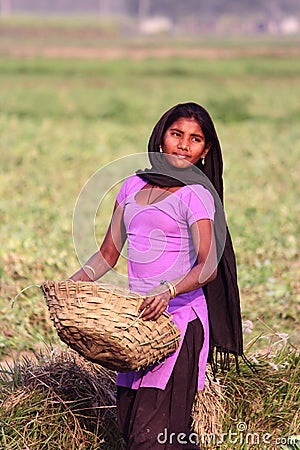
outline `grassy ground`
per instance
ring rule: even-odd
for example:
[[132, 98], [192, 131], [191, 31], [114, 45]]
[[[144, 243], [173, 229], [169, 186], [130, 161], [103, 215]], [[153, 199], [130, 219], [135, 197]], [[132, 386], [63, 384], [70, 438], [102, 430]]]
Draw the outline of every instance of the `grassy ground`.
[[[300, 293], [299, 270], [299, 155], [300, 133], [299, 129], [300, 59], [293, 56], [293, 46], [290, 42], [286, 54], [274, 56], [274, 45], [266, 43], [264, 48], [270, 48], [269, 54], [237, 56], [218, 51], [213, 58], [173, 55], [164, 58], [144, 55], [144, 59], [119, 58], [115, 59], [30, 58], [12, 57], [7, 51], [0, 59], [0, 136], [0, 209], [1, 231], [0, 266], [0, 358], [7, 358], [42, 347], [46, 343], [59, 344], [38, 287], [33, 287], [19, 296], [12, 309], [12, 301], [19, 291], [27, 286], [40, 283], [46, 279], [64, 279], [76, 269], [78, 264], [72, 238], [72, 216], [77, 197], [84, 184], [97, 169], [121, 157], [145, 151], [150, 131], [161, 114], [173, 104], [190, 100], [198, 102], [209, 110], [214, 120], [223, 147], [225, 166], [225, 194], [227, 215], [237, 255], [243, 318], [246, 324], [245, 342], [255, 354], [269, 349], [271, 336], [295, 346], [299, 346], [299, 303]], [[111, 204], [97, 216], [97, 242], [101, 241], [111, 213]], [[10, 39], [9, 48], [20, 45]], [[120, 270], [124, 270], [124, 262], [120, 262]]]
[[[124, 448], [116, 423], [115, 396], [115, 373], [96, 365], [91, 364], [71, 351], [64, 352], [49, 348], [34, 358], [22, 358], [9, 368], [5, 366], [0, 373], [0, 444], [2, 449], [13, 450], [25, 449], [36, 450], [74, 449], [85, 450], [120, 450]], [[286, 344], [281, 348], [274, 342], [270, 349], [272, 353], [250, 357], [255, 373], [242, 361], [240, 377], [233, 370], [219, 377], [218, 381], [209, 380], [204, 391], [197, 395], [193, 411], [193, 433], [188, 440], [192, 443], [199, 442], [202, 449], [231, 449], [300, 450], [299, 407], [299, 377], [300, 361], [299, 354]], [[162, 432], [158, 437], [160, 444], [171, 438]]]
[[[225, 169], [226, 210], [236, 249], [244, 319], [253, 320], [256, 334], [270, 327], [277, 332], [288, 333], [295, 343], [299, 336], [299, 243], [299, 129], [298, 125], [300, 112], [298, 102], [300, 61], [287, 58], [252, 58], [211, 61], [185, 58], [137, 61], [87, 61], [1, 58], [1, 92], [0, 96], [1, 108], [0, 122], [1, 142], [1, 275], [1, 353], [6, 354], [13, 350], [23, 350], [53, 335], [38, 290], [30, 290], [20, 297], [12, 310], [11, 301], [22, 288], [49, 278], [65, 278], [77, 268], [77, 262], [72, 240], [72, 213], [79, 193], [84, 184], [97, 169], [115, 159], [145, 150], [151, 128], [162, 112], [178, 101], [194, 100], [206, 106], [214, 119], [223, 146]], [[97, 229], [99, 242], [112, 212], [108, 209], [98, 218]]]

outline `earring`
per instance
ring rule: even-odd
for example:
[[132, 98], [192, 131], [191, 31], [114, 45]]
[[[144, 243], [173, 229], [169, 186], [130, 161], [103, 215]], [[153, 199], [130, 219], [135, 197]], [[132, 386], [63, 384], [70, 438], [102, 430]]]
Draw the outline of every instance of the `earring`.
[[159, 145], [159, 149], [160, 153], [163, 153], [163, 150], [161, 145]]
[[205, 164], [205, 155], [202, 159], [202, 162], [201, 160], [203, 167]]

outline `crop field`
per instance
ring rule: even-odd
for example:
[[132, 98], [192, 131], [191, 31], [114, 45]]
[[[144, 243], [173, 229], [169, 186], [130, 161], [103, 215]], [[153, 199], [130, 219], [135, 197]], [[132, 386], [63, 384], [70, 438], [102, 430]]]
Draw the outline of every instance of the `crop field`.
[[[85, 184], [97, 170], [121, 158], [146, 151], [148, 138], [154, 125], [163, 112], [176, 103], [188, 101], [198, 102], [208, 109], [214, 121], [222, 146], [224, 158], [225, 208], [236, 252], [243, 319], [245, 323], [245, 346], [253, 352], [267, 352], [271, 340], [299, 347], [300, 279], [299, 239], [300, 233], [300, 102], [300, 61], [297, 42], [253, 42], [236, 43], [180, 42], [127, 42], [117, 39], [109, 46], [104, 43], [88, 47], [86, 42], [77, 39], [66, 46], [56, 38], [54, 43], [31, 38], [30, 43], [17, 39], [6, 30], [5, 40], [0, 45], [0, 237], [0, 360], [6, 360], [41, 349], [46, 345], [60, 345], [38, 286], [46, 279], [67, 279], [79, 266], [72, 234], [72, 218], [78, 195]], [[96, 241], [100, 243], [110, 219], [113, 204], [110, 200], [96, 217]], [[125, 262], [121, 261], [117, 270], [125, 271]], [[27, 286], [32, 286], [16, 298], [17, 294]], [[132, 173], [139, 168], [132, 166]]]

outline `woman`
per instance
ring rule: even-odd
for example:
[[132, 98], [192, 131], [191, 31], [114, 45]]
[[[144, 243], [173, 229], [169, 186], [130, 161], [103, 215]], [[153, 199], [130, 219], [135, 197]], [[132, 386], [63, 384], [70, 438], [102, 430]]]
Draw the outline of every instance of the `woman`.
[[118, 374], [117, 380], [118, 390], [117, 404], [119, 426], [129, 450], [183, 448], [188, 449], [199, 448], [190, 430], [192, 405], [196, 391], [204, 388], [205, 368], [208, 360], [216, 367], [216, 354], [221, 355], [222, 369], [228, 364], [228, 354], [233, 353], [236, 357], [242, 354], [241, 321], [235, 259], [223, 211], [222, 155], [218, 138], [211, 117], [202, 106], [191, 102], [176, 105], [164, 114], [155, 126], [150, 137], [148, 149], [151, 168], [138, 171], [124, 182], [118, 194], [111, 223], [99, 251], [94, 254], [81, 269], [72, 276], [73, 280], [97, 280], [116, 264], [124, 243], [128, 239], [128, 276], [130, 289], [147, 296], [140, 308], [144, 320], [156, 320], [167, 309], [180, 329], [182, 338], [178, 350], [161, 364], [154, 365], [144, 370]]

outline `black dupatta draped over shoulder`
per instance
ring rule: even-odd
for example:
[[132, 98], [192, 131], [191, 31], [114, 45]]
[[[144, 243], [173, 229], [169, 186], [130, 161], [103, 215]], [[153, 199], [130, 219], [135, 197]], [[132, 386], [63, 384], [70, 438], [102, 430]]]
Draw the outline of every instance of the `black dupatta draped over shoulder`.
[[[230, 354], [234, 355], [238, 369], [238, 356], [243, 355], [242, 323], [241, 318], [239, 288], [238, 290], [236, 261], [231, 238], [226, 221], [223, 206], [223, 162], [220, 144], [212, 121], [207, 111], [198, 104], [190, 102], [176, 105], [165, 113], [154, 127], [148, 143], [148, 154], [151, 165], [150, 169], [139, 170], [135, 173], [152, 184], [165, 187], [180, 186], [195, 184], [201, 184], [210, 191], [214, 198], [216, 211], [215, 218], [215, 231], [219, 264], [216, 278], [203, 287], [208, 307], [210, 331], [210, 347], [209, 360], [215, 374], [219, 365], [223, 371], [229, 369]], [[186, 169], [177, 169], [169, 163], [160, 151], [160, 145], [163, 145], [163, 137], [167, 129], [180, 117], [195, 118], [201, 126], [210, 149], [205, 158], [205, 165], [202, 165], [200, 160], [195, 166], [192, 165]]]

